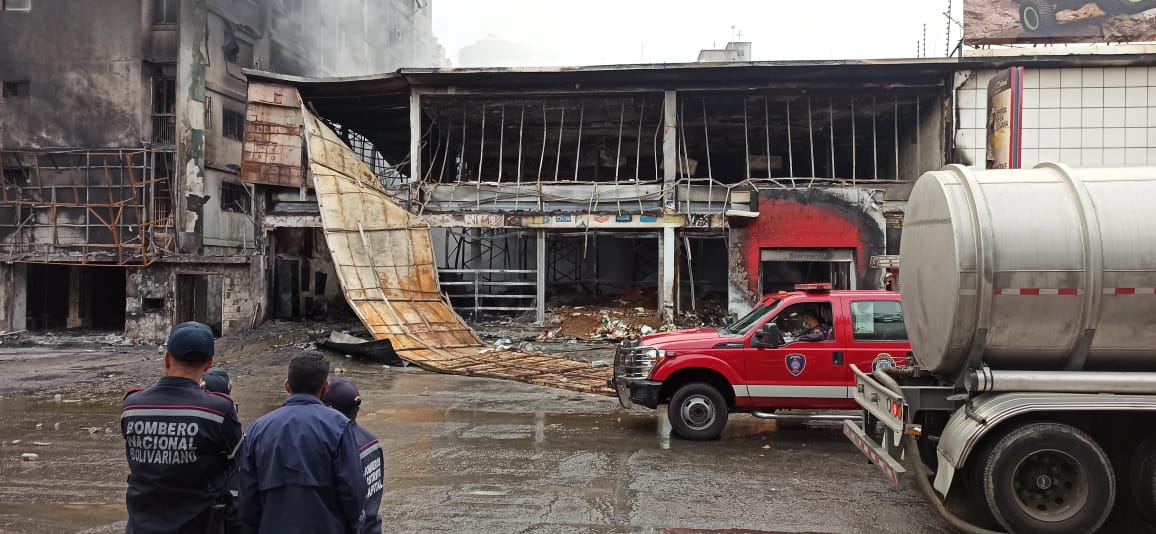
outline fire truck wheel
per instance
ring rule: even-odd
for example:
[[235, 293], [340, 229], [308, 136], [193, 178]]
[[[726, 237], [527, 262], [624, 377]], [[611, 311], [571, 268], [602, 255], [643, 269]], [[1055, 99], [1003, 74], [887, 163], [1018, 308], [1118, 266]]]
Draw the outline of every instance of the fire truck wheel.
[[1055, 533], [1094, 532], [1104, 523], [1113, 507], [1116, 494], [1116, 485], [1112, 464], [1103, 450], [1090, 436], [1078, 429], [1064, 424], [1040, 422], [1026, 424], [1012, 430], [995, 443], [985, 461], [983, 480], [988, 506], [996, 520], [1010, 532]]
[[672, 428], [680, 437], [690, 440], [712, 440], [718, 438], [727, 423], [728, 415], [728, 408], [725, 400], [716, 388], [706, 383], [693, 382], [682, 385], [674, 394], [668, 405], [668, 415]]
[[1137, 512], [1144, 520], [1156, 526], [1156, 432], [1148, 435], [1135, 450], [1132, 458], [1130, 472], [1130, 485]]

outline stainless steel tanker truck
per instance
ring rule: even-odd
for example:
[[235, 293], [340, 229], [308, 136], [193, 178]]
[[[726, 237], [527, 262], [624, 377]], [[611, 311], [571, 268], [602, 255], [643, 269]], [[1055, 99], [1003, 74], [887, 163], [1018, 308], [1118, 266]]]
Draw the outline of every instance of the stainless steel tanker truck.
[[856, 370], [855, 398], [865, 411], [863, 422], [845, 422], [844, 432], [896, 486], [907, 469], [938, 512], [961, 531], [984, 531], [950, 514], [941, 501], [951, 492], [966, 491], [1009, 532], [1088, 533], [1100, 527], [1116, 506], [1156, 523], [1156, 168], [1078, 169], [1046, 162], [1028, 170], [974, 170], [956, 165], [923, 175], [914, 186], [907, 205], [900, 259], [903, 279], [902, 306], [916, 365], [903, 369]]

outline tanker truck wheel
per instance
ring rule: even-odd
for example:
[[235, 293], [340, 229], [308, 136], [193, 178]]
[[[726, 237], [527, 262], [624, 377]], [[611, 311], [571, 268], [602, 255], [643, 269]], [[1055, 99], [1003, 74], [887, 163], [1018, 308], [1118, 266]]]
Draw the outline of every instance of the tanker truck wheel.
[[725, 400], [716, 388], [706, 383], [693, 382], [682, 385], [674, 394], [668, 405], [668, 415], [672, 428], [680, 437], [690, 440], [712, 440], [718, 438], [727, 423], [728, 415], [728, 408]]
[[1133, 456], [1130, 466], [1130, 485], [1137, 512], [1143, 519], [1151, 524], [1156, 525], [1156, 433], [1152, 433], [1140, 443]]
[[1019, 10], [1021, 25], [1026, 32], [1031, 33], [1036, 33], [1047, 32], [1056, 26], [1056, 9], [1054, 3], [1050, 0], [1021, 0]]
[[1116, 486], [1112, 464], [1103, 450], [1089, 435], [1064, 423], [1028, 423], [1011, 431], [993, 445], [984, 463], [983, 476], [984, 491], [989, 508], [999, 523], [1012, 533], [1077, 533], [1094, 532], [1107, 518], [1114, 504]]

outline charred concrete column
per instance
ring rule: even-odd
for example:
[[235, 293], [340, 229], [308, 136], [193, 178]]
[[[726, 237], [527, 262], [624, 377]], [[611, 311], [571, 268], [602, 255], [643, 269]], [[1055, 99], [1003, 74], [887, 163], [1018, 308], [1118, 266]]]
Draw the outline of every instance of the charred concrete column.
[[177, 168], [174, 173], [176, 197], [178, 204], [177, 217], [179, 250], [183, 253], [198, 254], [202, 253], [203, 219], [203, 206], [207, 199], [205, 187], [205, 128], [204, 121], [206, 105], [205, 81], [207, 57], [206, 43], [207, 13], [205, 0], [186, 0], [180, 3], [179, 26], [179, 49], [177, 73]]
[[81, 292], [81, 271], [79, 267], [73, 266], [69, 268], [68, 313], [66, 327], [69, 329], [81, 328], [86, 314], [82, 311]]
[[677, 208], [674, 193], [678, 167], [678, 149], [677, 140], [678, 136], [677, 95], [676, 91], [668, 91], [664, 93], [663, 143], [662, 147], [663, 167], [663, 184], [662, 209], [666, 212], [674, 212]]
[[14, 331], [18, 331], [27, 329], [27, 265], [22, 263], [12, 264], [12, 313], [10, 319], [10, 330]]
[[674, 297], [675, 281], [675, 233], [673, 227], [664, 227], [659, 237], [659, 251], [660, 257], [658, 283], [659, 309], [663, 322], [673, 321], [675, 301]]
[[408, 209], [413, 209], [413, 203], [416, 199], [412, 197], [415, 193], [414, 188], [421, 186], [422, 171], [421, 144], [422, 140], [421, 109], [421, 101], [420, 94], [417, 89], [413, 87], [410, 94], [409, 124], [410, 150], [410, 180], [411, 186], [408, 190], [410, 195]]
[[540, 324], [544, 324], [545, 320], [545, 301], [547, 269], [546, 260], [546, 243], [544, 230], [537, 230], [535, 246], [536, 258], [536, 321]]

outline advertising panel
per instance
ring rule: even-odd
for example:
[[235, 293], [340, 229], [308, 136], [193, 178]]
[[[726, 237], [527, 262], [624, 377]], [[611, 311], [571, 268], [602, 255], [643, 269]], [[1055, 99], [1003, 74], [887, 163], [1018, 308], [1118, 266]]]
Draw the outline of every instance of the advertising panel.
[[964, 43], [970, 45], [1032, 43], [1156, 42], [1156, 0], [964, 0]]
[[986, 169], [1018, 169], [1021, 165], [1022, 114], [1023, 100], [1023, 67], [1012, 67], [998, 72], [990, 81], [987, 91], [987, 125]]

